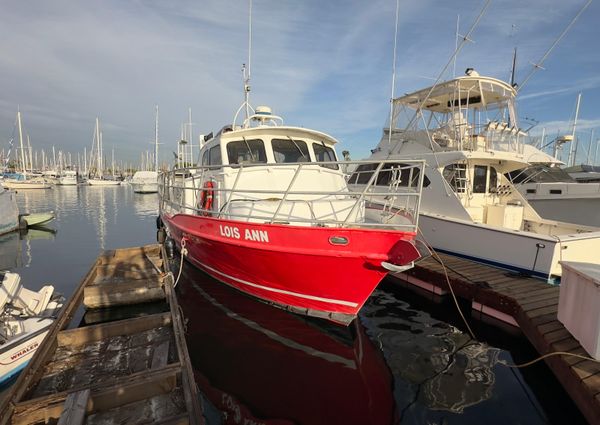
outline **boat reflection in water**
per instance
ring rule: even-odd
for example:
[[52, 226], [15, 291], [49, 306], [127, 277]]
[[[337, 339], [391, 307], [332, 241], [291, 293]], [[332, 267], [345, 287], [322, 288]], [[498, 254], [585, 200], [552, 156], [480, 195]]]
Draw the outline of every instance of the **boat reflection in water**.
[[395, 411], [392, 389], [392, 378], [381, 353], [367, 337], [361, 324], [356, 319], [347, 329], [325, 321], [295, 315], [254, 300], [214, 280], [207, 275], [186, 264], [177, 288], [179, 301], [187, 320], [187, 342], [198, 385], [207, 398], [221, 411], [225, 424], [393, 424]]
[[[307, 318], [270, 307], [214, 280], [185, 262], [177, 291], [187, 324], [187, 342], [199, 389], [219, 411], [222, 418], [211, 423], [242, 424], [453, 424], [476, 423], [496, 424], [515, 423], [539, 424], [548, 423], [548, 419], [520, 374], [499, 364], [500, 358], [512, 362], [509, 352], [473, 340], [455, 327], [413, 308], [393, 292], [377, 289], [365, 305], [359, 317], [346, 328], [322, 320]], [[177, 256], [171, 267], [178, 272], [180, 262]]]
[[500, 364], [500, 359], [515, 363], [508, 352], [471, 339], [469, 335], [449, 324], [436, 319], [427, 313], [413, 308], [396, 294], [377, 289], [364, 307], [361, 316], [367, 335], [381, 347], [394, 380], [394, 397], [398, 411], [398, 423], [419, 424], [464, 424], [468, 423], [503, 424], [542, 424], [549, 423], [534, 395], [524, 382], [519, 372], [510, 369]]

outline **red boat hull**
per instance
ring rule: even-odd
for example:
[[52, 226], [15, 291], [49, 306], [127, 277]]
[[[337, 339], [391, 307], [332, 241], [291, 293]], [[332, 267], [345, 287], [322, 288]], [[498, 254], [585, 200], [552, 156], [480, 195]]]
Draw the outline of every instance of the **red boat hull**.
[[186, 257], [190, 262], [218, 280], [260, 299], [299, 313], [321, 317], [346, 324], [352, 320], [375, 288], [388, 271], [381, 266], [382, 261], [402, 265], [420, 258], [413, 242], [416, 233], [365, 229], [346, 229], [251, 223], [200, 216], [179, 214], [171, 216], [163, 213], [162, 218], [170, 235], [181, 248], [182, 242], [188, 252]]

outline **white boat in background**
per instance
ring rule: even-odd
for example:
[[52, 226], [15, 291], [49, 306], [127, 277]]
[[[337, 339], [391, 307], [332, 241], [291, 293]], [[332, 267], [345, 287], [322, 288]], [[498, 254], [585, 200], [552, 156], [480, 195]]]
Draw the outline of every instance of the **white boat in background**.
[[600, 183], [600, 166], [594, 165], [587, 165], [584, 164], [570, 167], [564, 169], [570, 176], [578, 182], [585, 183]]
[[509, 177], [511, 181], [519, 191], [542, 217], [549, 219], [575, 223], [588, 226], [600, 227], [600, 183], [591, 182], [587, 183], [581, 183], [572, 178], [566, 170], [550, 162], [546, 163], [537, 162], [527, 168], [509, 173]]
[[65, 170], [59, 175], [57, 185], [70, 186], [74, 186], [78, 184], [78, 179], [77, 172], [74, 170]]
[[[426, 163], [418, 229], [427, 243], [437, 250], [551, 280], [561, 275], [560, 260], [598, 263], [600, 248], [600, 229], [542, 218], [504, 174], [529, 166], [528, 158], [531, 152], [523, 146], [528, 136], [518, 127], [516, 108], [516, 90], [508, 83], [467, 70], [467, 75], [394, 99], [394, 108], [390, 128], [386, 129], [380, 142], [370, 159], [394, 159], [399, 165], [408, 160], [423, 159]], [[357, 186], [369, 179], [373, 171], [360, 165], [349, 179], [349, 183]], [[389, 223], [398, 220], [397, 216], [390, 216]]]
[[133, 176], [130, 183], [135, 193], [158, 193], [158, 173], [155, 171], [137, 171]]
[[16, 195], [14, 191], [0, 187], [0, 234], [11, 232], [19, 228], [19, 213], [16, 201]]
[[103, 174], [104, 170], [103, 156], [102, 135], [98, 117], [96, 121], [93, 144], [93, 153], [95, 148], [96, 162], [96, 168], [87, 181], [88, 185], [97, 186], [113, 186], [120, 185], [121, 181], [114, 178], [108, 178]]
[[22, 370], [42, 343], [63, 304], [63, 298], [54, 292], [53, 286], [49, 285], [44, 286], [37, 292], [26, 289], [21, 284], [19, 274], [7, 272], [0, 272], [1, 283], [0, 288], [0, 385], [7, 382]]
[[155, 143], [154, 166], [154, 171], [137, 171], [133, 176], [130, 183], [135, 193], [158, 193], [158, 144], [159, 146], [158, 137], [158, 106], [156, 106], [155, 125]]
[[22, 172], [15, 178], [7, 178], [3, 179], [2, 184], [5, 188], [22, 190], [23, 189], [48, 189], [53, 186], [43, 178], [37, 176], [33, 177], [27, 172], [26, 167], [25, 150], [23, 144], [23, 136], [20, 110], [17, 113], [17, 121], [19, 136], [21, 156], [20, 160]]

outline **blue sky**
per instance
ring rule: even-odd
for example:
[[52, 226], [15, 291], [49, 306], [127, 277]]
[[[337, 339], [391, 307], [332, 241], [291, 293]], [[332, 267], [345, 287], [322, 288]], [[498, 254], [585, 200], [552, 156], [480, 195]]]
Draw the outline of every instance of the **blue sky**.
[[[122, 0], [88, 1], [36, 0], [19, 2], [3, 0], [0, 23], [0, 150], [12, 135], [17, 105], [22, 110], [24, 127], [35, 149], [61, 149], [75, 154], [91, 147], [95, 116], [101, 117], [105, 150], [114, 146], [117, 158], [137, 162], [142, 151], [150, 149], [154, 136], [154, 104], [160, 106], [160, 160], [170, 160], [190, 106], [193, 113], [194, 135], [216, 131], [231, 121], [242, 100], [241, 64], [247, 62], [247, 0], [158, 1]], [[366, 157], [379, 140], [388, 113], [391, 85], [395, 0], [299, 1], [253, 0], [252, 105], [268, 105], [289, 124], [309, 127], [329, 133], [342, 142], [337, 151], [347, 149], [355, 159]], [[583, 93], [578, 126], [583, 152], [587, 150], [591, 129], [600, 127], [600, 57], [594, 45], [600, 38], [600, 3], [592, 3], [534, 76], [520, 93], [519, 115], [540, 121], [535, 131], [545, 128], [547, 133], [567, 132], [574, 113], [577, 92]], [[587, 0], [497, 0], [492, 3], [457, 60], [457, 76], [472, 66], [482, 74], [508, 80], [514, 46], [518, 48], [517, 82], [522, 80]], [[457, 14], [463, 35], [482, 9], [484, 1], [401, 0], [397, 59], [396, 96], [430, 85], [454, 51]], [[452, 77], [452, 66], [444, 78]]]

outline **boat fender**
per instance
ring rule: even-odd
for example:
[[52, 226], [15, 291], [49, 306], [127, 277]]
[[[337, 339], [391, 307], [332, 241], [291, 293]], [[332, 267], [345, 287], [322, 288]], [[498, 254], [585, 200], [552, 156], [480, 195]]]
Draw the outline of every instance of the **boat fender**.
[[198, 209], [200, 209], [202, 215], [207, 216], [212, 216], [211, 210], [213, 205], [213, 200], [214, 186], [213, 182], [209, 180], [204, 183], [203, 188], [201, 192], [198, 205]]

